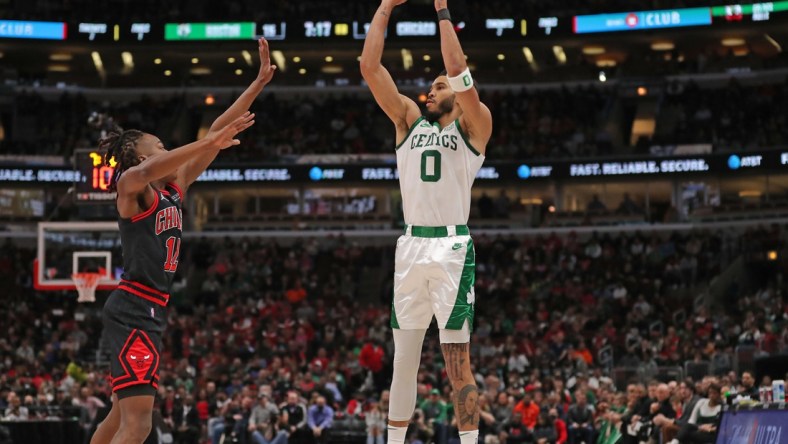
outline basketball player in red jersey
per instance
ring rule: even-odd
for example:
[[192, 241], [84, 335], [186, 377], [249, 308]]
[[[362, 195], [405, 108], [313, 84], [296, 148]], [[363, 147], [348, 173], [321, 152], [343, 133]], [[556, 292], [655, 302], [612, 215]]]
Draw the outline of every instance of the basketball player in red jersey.
[[113, 157], [117, 162], [110, 189], [116, 190], [124, 271], [121, 282], [108, 298], [103, 310], [104, 334], [110, 349], [113, 402], [111, 410], [92, 438], [91, 444], [143, 443], [151, 431], [153, 404], [158, 385], [158, 372], [161, 356], [162, 336], [166, 323], [166, 310], [171, 284], [178, 264], [182, 229], [182, 206], [185, 192], [222, 150], [240, 143], [235, 136], [254, 124], [254, 115], [247, 111], [257, 96], [270, 81], [276, 69], [270, 62], [268, 42], [261, 38], [258, 43], [261, 65], [257, 78], [231, 106], [214, 122], [205, 138], [182, 147], [168, 151], [156, 136], [136, 130], [114, 131], [99, 142], [107, 164]]

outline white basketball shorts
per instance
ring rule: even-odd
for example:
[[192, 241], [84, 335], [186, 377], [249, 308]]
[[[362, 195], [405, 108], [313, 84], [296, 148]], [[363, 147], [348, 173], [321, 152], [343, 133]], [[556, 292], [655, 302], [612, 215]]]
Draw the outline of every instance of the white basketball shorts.
[[434, 315], [439, 328], [449, 330], [463, 330], [466, 323], [468, 330], [472, 329], [474, 311], [475, 255], [473, 243], [466, 225], [443, 227], [430, 227], [408, 226], [405, 235], [399, 237], [396, 248], [395, 261], [394, 291], [391, 321], [392, 328], [405, 329], [427, 329]]

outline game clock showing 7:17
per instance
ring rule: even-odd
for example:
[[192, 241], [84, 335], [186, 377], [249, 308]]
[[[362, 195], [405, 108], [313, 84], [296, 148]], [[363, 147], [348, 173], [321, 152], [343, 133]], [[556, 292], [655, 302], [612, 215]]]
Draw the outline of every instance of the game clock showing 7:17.
[[110, 183], [116, 163], [114, 158], [110, 159], [110, 165], [104, 165], [104, 156], [96, 150], [90, 149], [85, 150], [76, 150], [74, 154], [75, 168], [80, 174], [82, 180], [75, 183], [75, 201], [78, 203], [113, 203], [117, 193], [109, 191]]

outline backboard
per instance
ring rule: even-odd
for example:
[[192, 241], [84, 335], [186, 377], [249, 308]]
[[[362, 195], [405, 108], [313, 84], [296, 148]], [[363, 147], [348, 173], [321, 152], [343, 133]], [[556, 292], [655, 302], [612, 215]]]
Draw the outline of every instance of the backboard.
[[119, 282], [122, 271], [122, 260], [121, 245], [117, 222], [44, 222], [38, 224], [37, 243], [37, 255], [34, 265], [34, 288], [42, 291], [77, 290], [71, 275], [80, 272], [99, 272], [103, 274], [98, 286], [98, 290], [113, 290]]

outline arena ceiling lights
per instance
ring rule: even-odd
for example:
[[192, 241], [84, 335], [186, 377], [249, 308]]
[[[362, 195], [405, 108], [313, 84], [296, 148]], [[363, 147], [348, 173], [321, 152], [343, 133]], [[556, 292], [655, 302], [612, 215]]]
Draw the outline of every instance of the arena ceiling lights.
[[726, 38], [724, 38], [721, 42], [723, 46], [729, 47], [740, 46], [745, 44], [745, 40], [743, 38], [735, 37], [730, 37]]
[[71, 54], [65, 53], [54, 53], [49, 56], [49, 60], [57, 62], [65, 62], [70, 61], [74, 58]]
[[605, 53], [605, 48], [601, 46], [595, 45], [593, 46], [587, 46], [583, 47], [582, 51], [584, 55], [600, 55]]
[[286, 71], [287, 60], [282, 50], [275, 50], [270, 53], [278, 70], [282, 72]]
[[402, 59], [403, 67], [406, 71], [411, 69], [413, 66], [413, 59], [412, 52], [408, 49], [403, 48], [401, 51], [401, 55]]
[[656, 41], [651, 44], [651, 49], [655, 51], [670, 51], [674, 49], [675, 47], [674, 43], [673, 43], [669, 41]]
[[557, 62], [561, 65], [566, 64], [567, 60], [567, 57], [565, 52], [562, 46], [556, 45], [552, 47], [552, 48], [554, 55], [556, 58]]
[[103, 79], [106, 77], [106, 73], [103, 62], [100, 55], [98, 51], [92, 51], [91, 55], [94, 65], [100, 77]]
[[62, 64], [51, 64], [47, 66], [47, 70], [51, 72], [70, 72], [70, 68], [68, 65]]
[[741, 46], [733, 49], [733, 55], [737, 57], [743, 57], [748, 55], [749, 53], [749, 49], [745, 46]]
[[249, 66], [253, 66], [253, 61], [251, 55], [251, 53], [247, 50], [242, 50], [241, 53], [244, 60], [247, 64]]
[[321, 72], [327, 74], [339, 74], [343, 72], [344, 71], [341, 65], [332, 64], [330, 65], [326, 65], [321, 68]]
[[782, 48], [780, 44], [773, 38], [769, 35], [764, 33], [764, 37], [778, 52], [782, 52]]
[[210, 68], [203, 66], [197, 66], [190, 68], [189, 72], [193, 75], [199, 76], [206, 75], [210, 75], [212, 72]]
[[123, 62], [123, 66], [122, 73], [125, 74], [129, 74], [133, 71], [134, 67], [134, 62], [132, 53], [127, 51], [122, 51], [121, 56]]
[[533, 65], [534, 64], [535, 60], [533, 53], [529, 47], [525, 46], [522, 49], [524, 57], [528, 63]]

